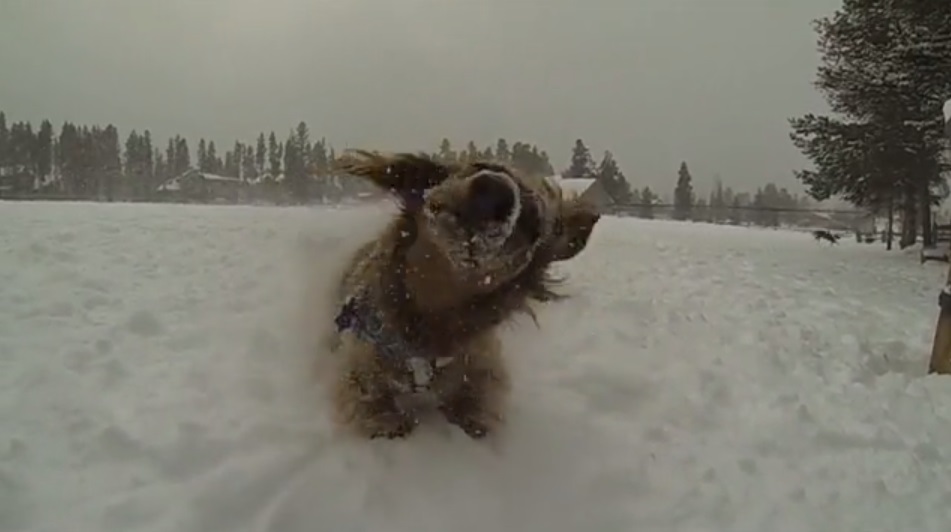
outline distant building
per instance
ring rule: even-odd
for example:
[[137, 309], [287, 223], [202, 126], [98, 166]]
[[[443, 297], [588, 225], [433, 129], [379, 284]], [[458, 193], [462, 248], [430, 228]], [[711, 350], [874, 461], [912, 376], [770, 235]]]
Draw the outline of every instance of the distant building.
[[240, 202], [246, 195], [247, 184], [238, 178], [201, 172], [196, 169], [190, 169], [162, 183], [157, 189], [160, 194], [169, 196], [181, 201], [222, 202]]
[[34, 192], [35, 188], [35, 177], [26, 166], [18, 165], [9, 165], [11, 166], [0, 167], [0, 196], [9, 196], [21, 194], [28, 194]]
[[592, 178], [564, 178], [559, 175], [548, 178], [563, 190], [568, 195], [576, 195], [596, 206], [600, 211], [607, 211], [618, 202], [607, 192], [607, 191], [599, 180]]

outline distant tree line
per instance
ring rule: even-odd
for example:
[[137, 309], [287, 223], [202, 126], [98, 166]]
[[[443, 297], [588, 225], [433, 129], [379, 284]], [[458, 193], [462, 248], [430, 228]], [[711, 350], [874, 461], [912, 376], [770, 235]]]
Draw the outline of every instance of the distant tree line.
[[[57, 133], [48, 119], [35, 129], [29, 122], [17, 122], [8, 126], [4, 112], [0, 112], [0, 174], [6, 183], [19, 184], [19, 193], [43, 196], [104, 201], [159, 199], [161, 185], [191, 170], [261, 187], [269, 193], [265, 196], [299, 204], [319, 200], [335, 201], [369, 191], [361, 181], [334, 176], [335, 148], [323, 137], [312, 141], [309, 127], [302, 121], [281, 141], [275, 132], [260, 133], [253, 142], [236, 141], [224, 151], [212, 140], [200, 138], [192, 151], [188, 140], [177, 134], [163, 143], [156, 141], [148, 130], [133, 130], [122, 141], [116, 126], [80, 126], [66, 121]], [[716, 177], [709, 199], [697, 197], [686, 161], [678, 171], [673, 191], [674, 219], [743, 224], [778, 225], [777, 213], [755, 208], [806, 208], [807, 202], [770, 183], [753, 193], [735, 192]], [[564, 177], [596, 179], [615, 204], [634, 206], [637, 216], [653, 218], [661, 197], [648, 186], [633, 187], [610, 151], [606, 151], [597, 165], [582, 138], [575, 142], [567, 169], [560, 172]], [[493, 160], [510, 164], [524, 173], [546, 177], [558, 173], [546, 151], [533, 143], [499, 138], [493, 145], [480, 147], [473, 140], [457, 148], [445, 137], [431, 156], [440, 161], [456, 163], [479, 160]]]
[[[769, 227], [780, 226], [780, 211], [805, 211], [812, 207], [809, 198], [791, 194], [788, 190], [769, 183], [753, 192], [736, 192], [730, 187], [725, 187], [720, 177], [716, 176], [708, 198], [699, 197], [693, 186], [693, 179], [686, 162], [682, 162], [676, 175], [670, 217], [674, 219], [737, 225], [757, 225]], [[611, 152], [605, 151], [600, 164], [595, 163], [588, 148], [581, 138], [575, 142], [568, 168], [562, 173], [563, 177], [593, 179], [599, 183], [615, 205], [622, 207], [642, 218], [655, 218], [664, 200], [649, 186], [638, 188], [630, 183]]]
[[[122, 143], [116, 126], [80, 126], [66, 121], [56, 134], [51, 122], [45, 119], [35, 131], [30, 122], [18, 122], [8, 125], [5, 113], [0, 112], [0, 177], [5, 187], [19, 193], [93, 200], [148, 199], [158, 196], [160, 185], [192, 169], [211, 175], [238, 180], [251, 184], [281, 188], [291, 201], [301, 203], [321, 199], [335, 200], [365, 192], [367, 186], [355, 179], [339, 179], [333, 172], [337, 152], [324, 137], [313, 141], [307, 123], [301, 122], [280, 141], [274, 131], [259, 134], [254, 142], [235, 141], [233, 145], [222, 151], [213, 140], [199, 139], [193, 153], [187, 140], [179, 134], [169, 138], [163, 149], [148, 130], [140, 132], [133, 129]], [[501, 160], [532, 175], [550, 175], [555, 172], [547, 153], [534, 144], [500, 139], [492, 146], [480, 148], [472, 140], [457, 152], [447, 138], [431, 155], [439, 160], [454, 162], [481, 159]]]
[[807, 114], [790, 120], [792, 142], [813, 162], [813, 169], [796, 172], [812, 197], [820, 200], [839, 195], [853, 204], [886, 214], [891, 221], [897, 215], [902, 220], [900, 244], [903, 248], [917, 241], [920, 229], [925, 245], [933, 245], [932, 208], [947, 196], [948, 147], [942, 108], [951, 93], [951, 3], [946, 0], [844, 0], [839, 10], [815, 23], [821, 60], [815, 84], [833, 111], [828, 115]]

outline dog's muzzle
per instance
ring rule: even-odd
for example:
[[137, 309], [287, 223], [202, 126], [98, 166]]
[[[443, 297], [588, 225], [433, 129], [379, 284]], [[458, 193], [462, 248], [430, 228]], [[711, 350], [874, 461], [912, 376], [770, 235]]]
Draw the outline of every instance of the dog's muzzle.
[[515, 229], [522, 208], [518, 185], [511, 177], [503, 173], [485, 170], [467, 178], [464, 184], [465, 192], [451, 208], [434, 212], [428, 211], [430, 229], [435, 237], [434, 242], [444, 253], [451, 263], [462, 271], [475, 272], [481, 274], [480, 270], [499, 267], [500, 255]]
[[518, 205], [517, 188], [513, 181], [505, 175], [492, 172], [483, 172], [474, 176], [468, 184], [468, 197], [465, 207], [460, 214], [461, 222], [470, 227], [483, 227], [493, 224], [504, 223], [511, 218]]

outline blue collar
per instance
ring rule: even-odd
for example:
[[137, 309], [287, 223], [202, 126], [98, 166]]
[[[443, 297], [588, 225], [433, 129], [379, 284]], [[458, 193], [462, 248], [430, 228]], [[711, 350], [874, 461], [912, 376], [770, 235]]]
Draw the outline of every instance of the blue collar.
[[397, 334], [393, 334], [386, 326], [384, 319], [379, 310], [370, 304], [367, 290], [363, 288], [358, 291], [356, 296], [349, 296], [335, 318], [335, 324], [339, 332], [349, 330], [360, 339], [375, 346], [378, 354], [384, 358], [395, 360], [403, 360], [420, 356], [419, 350]]

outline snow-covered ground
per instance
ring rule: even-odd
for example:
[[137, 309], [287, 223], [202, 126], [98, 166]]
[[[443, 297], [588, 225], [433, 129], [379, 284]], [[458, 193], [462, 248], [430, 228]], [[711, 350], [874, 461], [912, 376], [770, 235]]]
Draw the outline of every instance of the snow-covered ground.
[[357, 442], [330, 434], [321, 390], [313, 385], [319, 354], [308, 347], [327, 312], [319, 304], [322, 285], [358, 238], [373, 231], [385, 216], [372, 208], [334, 209], [25, 203], [1, 203], [0, 216], [0, 528], [3, 532], [476, 531], [947, 531], [951, 514], [951, 379], [924, 376], [944, 266], [846, 239], [833, 248], [801, 233], [631, 219], [603, 218], [587, 251], [565, 269], [573, 299], [541, 310], [539, 330], [524, 319], [506, 333], [515, 384], [511, 424], [499, 443], [475, 442], [443, 425], [425, 426], [407, 441]]

